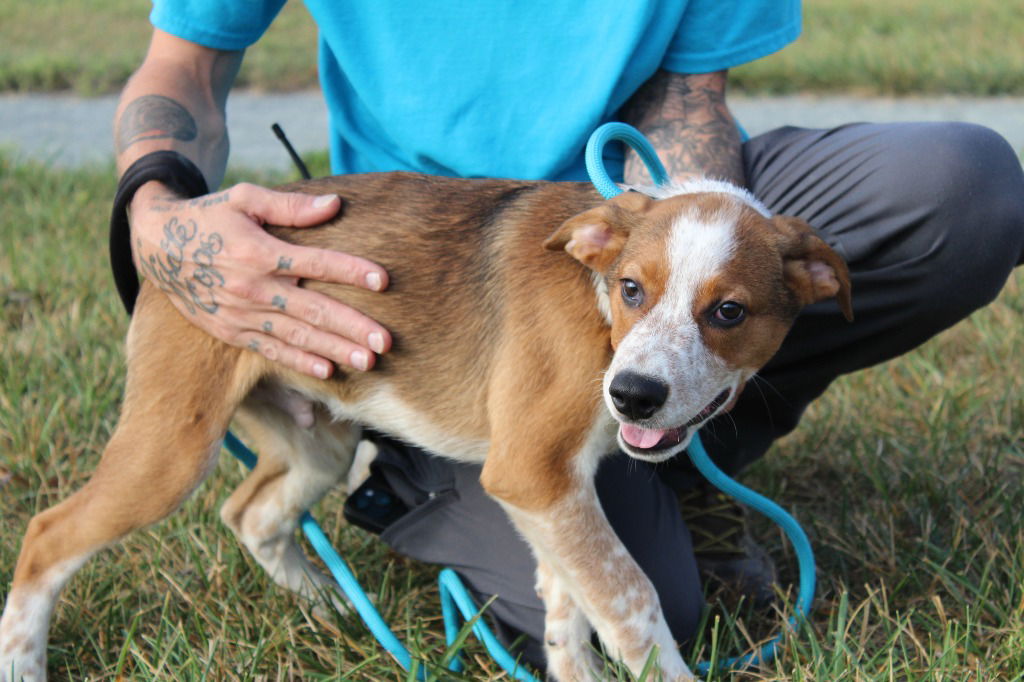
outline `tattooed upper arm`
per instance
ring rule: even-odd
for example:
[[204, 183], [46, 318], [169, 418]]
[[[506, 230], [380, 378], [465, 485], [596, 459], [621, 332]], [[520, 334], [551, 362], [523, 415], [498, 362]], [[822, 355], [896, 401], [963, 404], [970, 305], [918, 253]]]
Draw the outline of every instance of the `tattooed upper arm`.
[[[738, 129], [725, 101], [726, 71], [703, 74], [680, 74], [660, 70], [636, 92], [620, 113], [622, 120], [635, 126], [649, 138], [662, 159], [670, 176], [680, 178], [695, 174], [706, 175], [743, 185], [745, 181], [741, 159], [741, 142]], [[643, 164], [631, 151], [627, 157], [625, 177], [628, 182], [650, 181]]]
[[160, 95], [144, 95], [130, 102], [125, 108], [118, 122], [116, 139], [118, 154], [123, 152], [131, 145], [142, 140], [171, 139], [186, 142], [196, 139], [198, 133], [195, 119], [185, 107], [174, 99]]

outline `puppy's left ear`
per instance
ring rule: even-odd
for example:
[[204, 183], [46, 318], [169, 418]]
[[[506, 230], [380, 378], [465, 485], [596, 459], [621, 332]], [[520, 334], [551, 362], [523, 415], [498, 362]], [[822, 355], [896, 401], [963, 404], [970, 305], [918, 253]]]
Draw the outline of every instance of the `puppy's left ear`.
[[549, 250], [564, 250], [587, 267], [603, 274], [617, 258], [628, 238], [631, 226], [642, 212], [646, 211], [652, 203], [652, 199], [638, 192], [626, 192], [592, 209], [579, 214], [563, 223], [542, 245]]
[[843, 259], [818, 236], [810, 225], [798, 218], [785, 216], [776, 216], [772, 220], [780, 235], [780, 250], [783, 257], [784, 276], [788, 287], [798, 295], [802, 306], [835, 297], [844, 316], [849, 321], [853, 320], [849, 271]]

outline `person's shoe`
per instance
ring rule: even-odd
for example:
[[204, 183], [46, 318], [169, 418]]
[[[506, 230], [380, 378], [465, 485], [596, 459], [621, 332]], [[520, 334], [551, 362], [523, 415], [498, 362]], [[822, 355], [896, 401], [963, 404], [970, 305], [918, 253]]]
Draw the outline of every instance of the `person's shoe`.
[[690, 531], [699, 570], [706, 579], [716, 581], [749, 599], [755, 607], [762, 608], [771, 604], [775, 598], [776, 568], [770, 555], [750, 536], [745, 508], [709, 484], [701, 483], [696, 488], [678, 492], [680, 512]]

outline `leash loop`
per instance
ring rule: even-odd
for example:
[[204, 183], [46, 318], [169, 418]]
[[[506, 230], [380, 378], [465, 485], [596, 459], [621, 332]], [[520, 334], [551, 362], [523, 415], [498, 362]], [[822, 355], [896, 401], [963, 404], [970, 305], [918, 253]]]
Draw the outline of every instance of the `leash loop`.
[[605, 199], [609, 199], [624, 192], [610, 177], [605, 167], [603, 156], [604, 147], [611, 141], [620, 141], [629, 145], [642, 160], [656, 185], [660, 186], [669, 183], [670, 179], [655, 150], [645, 136], [632, 126], [619, 122], [610, 122], [599, 127], [589, 138], [585, 153], [585, 164], [592, 183]]

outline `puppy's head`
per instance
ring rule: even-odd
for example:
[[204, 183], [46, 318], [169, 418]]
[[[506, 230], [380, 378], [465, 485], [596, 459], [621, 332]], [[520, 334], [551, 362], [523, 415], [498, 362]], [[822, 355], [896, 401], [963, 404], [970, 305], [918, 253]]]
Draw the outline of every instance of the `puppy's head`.
[[749, 193], [726, 183], [703, 180], [661, 191], [665, 196], [659, 200], [638, 192], [627, 192], [568, 220], [544, 243], [548, 249], [563, 249], [601, 276], [608, 288], [612, 347], [616, 351], [603, 383], [605, 404], [619, 423], [619, 444], [631, 457], [660, 462], [681, 451], [701, 424], [731, 407], [745, 384], [777, 351], [802, 306], [835, 297], [846, 319], [852, 319], [849, 276], [845, 263], [801, 219], [772, 215]]

